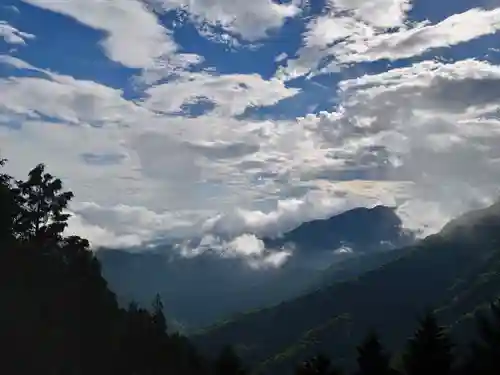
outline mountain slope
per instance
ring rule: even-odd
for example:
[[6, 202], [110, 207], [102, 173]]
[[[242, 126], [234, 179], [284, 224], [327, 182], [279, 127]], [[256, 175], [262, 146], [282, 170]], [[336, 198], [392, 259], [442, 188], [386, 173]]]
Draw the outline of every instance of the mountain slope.
[[241, 317], [237, 320], [214, 328], [197, 337], [198, 343], [209, 351], [214, 350], [227, 343], [236, 344], [243, 356], [250, 362], [265, 370], [283, 370], [304, 357], [319, 351], [333, 356], [348, 366], [353, 363], [355, 346], [367, 331], [373, 328], [379, 331], [390, 349], [399, 347], [414, 328], [416, 317], [426, 309], [435, 309], [446, 324], [450, 324], [459, 333], [465, 332], [467, 317], [483, 304], [492, 300], [500, 294], [500, 203], [491, 207], [467, 214], [447, 225], [440, 234], [432, 236], [413, 246], [400, 250], [399, 258], [350, 282], [340, 283], [277, 306]]
[[[267, 248], [293, 248], [293, 254], [285, 265], [279, 268], [252, 270], [244, 260], [221, 258], [219, 254], [210, 251], [193, 258], [182, 258], [169, 244], [148, 252], [131, 253], [125, 250], [102, 250], [98, 252], [105, 276], [123, 303], [133, 299], [148, 304], [156, 293], [160, 293], [170, 313], [170, 319], [178, 320], [191, 328], [201, 327], [240, 312], [275, 304], [305, 292], [312, 287], [321, 286], [353, 277], [384, 262], [387, 255], [380, 252], [411, 242], [414, 238], [402, 229], [400, 219], [391, 208], [379, 206], [372, 208], [359, 208], [325, 219], [305, 223], [278, 238], [263, 239]], [[342, 273], [338, 267], [332, 272], [324, 269], [342, 261]], [[333, 253], [339, 247], [348, 247], [351, 253]], [[364, 257], [372, 259], [364, 263]]]
[[335, 249], [343, 246], [358, 251], [368, 252], [372, 250], [378, 250], [385, 245], [388, 249], [393, 245], [397, 246], [413, 238], [410, 234], [401, 229], [401, 219], [395, 214], [394, 209], [384, 206], [376, 206], [372, 208], [359, 207], [331, 217], [326, 219], [315, 220], [304, 223], [279, 238], [266, 240], [268, 247], [279, 247], [291, 243], [301, 252], [323, 251], [327, 249]]

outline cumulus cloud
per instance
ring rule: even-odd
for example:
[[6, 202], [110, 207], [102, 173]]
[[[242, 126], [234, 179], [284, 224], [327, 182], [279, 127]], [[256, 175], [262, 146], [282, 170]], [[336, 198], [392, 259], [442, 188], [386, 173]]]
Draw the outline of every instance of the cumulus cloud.
[[263, 241], [252, 234], [244, 233], [230, 240], [220, 238], [211, 234], [206, 234], [196, 246], [192, 246], [188, 243], [182, 244], [179, 247], [181, 254], [188, 257], [198, 256], [202, 254], [209, 253], [216, 254], [223, 258], [231, 259], [238, 258], [246, 260], [248, 265], [254, 269], [277, 268], [283, 265], [292, 254], [287, 250], [267, 250]]
[[176, 79], [164, 84], [151, 87], [146, 90], [147, 97], [144, 101], [144, 106], [153, 110], [165, 113], [173, 113], [182, 109], [182, 105], [198, 98], [206, 98], [215, 105], [214, 111], [216, 115], [227, 117], [239, 115], [247, 108], [251, 106], [261, 106], [272, 105], [285, 98], [295, 95], [300, 90], [286, 87], [279, 79], [264, 80], [260, 75], [227, 74], [222, 76], [205, 73], [186, 73], [181, 75]]
[[80, 216], [70, 213], [70, 217], [68, 221], [68, 226], [64, 233], [67, 235], [77, 235], [87, 239], [90, 241], [93, 248], [109, 247], [118, 247], [129, 248], [143, 244], [144, 239], [138, 234], [119, 235], [111, 231], [109, 228], [101, 227], [83, 220]]
[[[247, 124], [234, 120], [219, 125], [220, 117], [177, 120], [185, 134], [175, 139], [175, 121], [161, 133], [153, 115], [139, 104], [126, 101], [117, 91], [61, 77], [8, 79], [4, 88], [2, 102], [11, 111], [31, 116], [41, 115], [59, 119], [60, 123], [50, 123], [32, 120], [24, 123], [21, 131], [3, 127], [0, 132], [6, 153], [13, 158], [13, 169], [26, 170], [40, 160], [45, 161], [73, 187], [79, 199], [114, 208], [112, 215], [91, 205], [72, 209], [86, 221], [110, 231], [115, 237], [137, 235], [145, 242], [157, 236], [176, 233], [180, 236], [215, 234], [226, 239], [235, 238], [243, 234], [274, 235], [290, 229], [304, 221], [333, 214], [359, 205], [394, 204], [414, 194], [420, 194], [422, 200], [443, 203], [449, 194], [439, 188], [450, 175], [448, 168], [489, 162], [491, 156], [477, 149], [467, 152], [468, 164], [454, 164], [457, 154], [446, 158], [446, 150], [465, 150], [474, 142], [487, 138], [493, 152], [495, 128], [492, 120], [484, 121], [480, 118], [495, 110], [498, 67], [487, 63], [470, 60], [454, 64], [428, 62], [343, 82], [339, 85], [344, 102], [339, 111], [307, 116], [294, 122], [260, 122]], [[461, 187], [477, 185], [478, 192], [485, 193], [485, 178], [496, 174], [472, 168], [464, 172], [458, 170], [454, 179], [468, 179]], [[205, 142], [224, 129], [227, 133], [232, 127], [240, 144], [220, 141]], [[450, 201], [440, 218], [445, 219], [462, 207]], [[37, 93], [38, 81], [51, 85], [42, 102]], [[370, 186], [346, 182], [351, 176], [371, 181]], [[259, 147], [249, 148], [243, 136], [248, 133]], [[199, 213], [176, 223], [174, 212], [183, 217], [190, 211]], [[124, 197], [133, 209], [121, 207]], [[411, 219], [411, 206], [406, 206], [404, 213]], [[445, 139], [456, 139], [456, 144], [442, 144]], [[471, 88], [482, 93], [471, 98]], [[103, 234], [96, 233], [97, 242], [103, 242]], [[106, 117], [110, 119], [101, 126], [98, 120]], [[464, 199], [470, 193], [470, 189], [461, 191]], [[79, 106], [80, 99], [93, 105]], [[208, 129], [196, 131], [203, 123]], [[430, 164], [424, 161], [441, 156]], [[256, 205], [265, 205], [267, 209], [257, 209]], [[403, 102], [413, 104], [409, 107], [402, 106]]]
[[410, 179], [415, 184], [412, 192], [414, 199], [434, 202], [445, 212], [454, 215], [470, 206], [484, 204], [496, 198], [497, 190], [498, 146], [500, 130], [497, 120], [491, 119], [498, 114], [500, 93], [497, 88], [500, 70], [498, 66], [475, 60], [465, 60], [450, 64], [431, 62], [422, 62], [406, 68], [396, 69], [377, 75], [366, 76], [343, 82], [340, 86], [346, 98], [343, 115], [349, 119], [354, 117], [360, 120], [364, 119], [368, 125], [358, 128], [356, 154], [372, 144], [383, 147], [398, 160], [397, 167], [386, 170], [390, 179]]
[[[41, 77], [11, 77], [0, 79], [0, 94], [1, 106], [7, 110], [20, 115], [25, 115], [32, 119], [39, 119], [43, 116], [53, 118], [71, 124], [77, 124], [86, 123], [96, 127], [105, 123], [109, 125], [132, 120], [132, 118], [137, 118], [143, 110], [132, 103], [123, 99], [121, 90], [117, 90], [91, 81], [77, 80], [72, 77], [45, 72], [49, 79]], [[20, 68], [29, 69], [30, 65], [23, 64], [18, 60], [10, 61]]]
[[5, 21], [0, 20], [0, 36], [5, 42], [9, 44], [20, 45], [26, 45], [26, 40], [33, 39], [35, 38], [35, 35], [21, 31], [9, 24]]
[[112, 1], [90, 0], [68, 0], [64, 1], [42, 0], [22, 0], [25, 2], [35, 6], [68, 16], [89, 27], [106, 32], [106, 36], [101, 45], [109, 58], [126, 66], [134, 68], [143, 68], [152, 66], [156, 60], [175, 52], [177, 47], [168, 30], [161, 26], [154, 14], [147, 9], [142, 2], [135, 0], [118, 0]]
[[[96, 246], [136, 246], [164, 240], [196, 238], [201, 241], [185, 248], [190, 255], [213, 247], [221, 256], [242, 257], [254, 267], [280, 266], [291, 254], [264, 249], [261, 237], [278, 235], [308, 220], [330, 216], [357, 206], [396, 205], [406, 227], [421, 230], [423, 236], [437, 230], [447, 219], [467, 209], [487, 203], [496, 197], [500, 171], [499, 66], [491, 62], [471, 59], [448, 63], [429, 61], [407, 63], [404, 67], [343, 80], [341, 73], [330, 93], [336, 104], [327, 110], [288, 120], [248, 119], [247, 109], [261, 106], [269, 108], [307, 93], [305, 89], [259, 74], [222, 74], [214, 68], [191, 73], [187, 70], [203, 61], [203, 56], [180, 49], [154, 12], [139, 1], [123, 0], [111, 2], [24, 0], [33, 5], [69, 16], [89, 27], [106, 32], [103, 47], [109, 58], [129, 67], [141, 68], [136, 95], [126, 95], [124, 90], [40, 68], [13, 56], [0, 56], [0, 62], [16, 74], [0, 77], [0, 142], [3, 154], [9, 158], [8, 171], [18, 177], [39, 162], [46, 162], [52, 173], [61, 177], [75, 194], [70, 230], [90, 238]], [[343, 1], [331, 1], [329, 10], [310, 18], [302, 38], [304, 45], [295, 53], [281, 54], [278, 63], [288, 62], [279, 74], [286, 78], [342, 70], [343, 64], [417, 56], [434, 48], [451, 46], [496, 32], [498, 25], [498, 9], [472, 9], [436, 24], [407, 22], [410, 2], [401, 0]], [[197, 26], [221, 28], [232, 36], [252, 42], [282, 26], [287, 18], [296, 17], [304, 5], [294, 1], [283, 4], [265, 0], [254, 2], [189, 2], [160, 0], [148, 3], [166, 11], [183, 9]]]
[[237, 35], [246, 40], [254, 41], [265, 36], [271, 30], [281, 27], [286, 19], [295, 16], [301, 11], [298, 2], [294, 1], [289, 4], [280, 4], [271, 0], [259, 0], [251, 2], [244, 0], [221, 0], [215, 2], [211, 0], [149, 0], [150, 3], [166, 11], [175, 10], [181, 10], [185, 11], [190, 19], [196, 23], [212, 26], [222, 26], [225, 30]]
[[406, 19], [407, 13], [411, 8], [411, 0], [328, 0], [328, 2], [333, 9], [343, 11], [348, 11], [354, 17], [378, 28], [387, 28], [401, 26]]

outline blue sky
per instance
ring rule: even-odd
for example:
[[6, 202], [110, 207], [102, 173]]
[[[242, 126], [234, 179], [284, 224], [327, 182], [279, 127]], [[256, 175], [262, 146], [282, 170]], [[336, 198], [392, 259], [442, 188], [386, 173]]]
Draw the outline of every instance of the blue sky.
[[499, 81], [500, 77], [500, 2], [495, 0], [460, 1], [400, 0], [293, 0], [287, 1], [247, 0], [3, 0], [0, 9], [0, 150], [9, 160], [8, 171], [19, 177], [38, 162], [43, 162], [76, 193], [70, 230], [89, 237], [95, 245], [130, 246], [163, 237], [207, 236], [207, 242], [248, 234], [236, 243], [234, 252], [259, 257], [262, 245], [254, 235], [279, 233], [312, 218], [324, 217], [355, 206], [369, 206], [380, 203], [396, 205], [407, 227], [428, 233], [437, 230], [451, 216], [496, 198], [500, 165]]

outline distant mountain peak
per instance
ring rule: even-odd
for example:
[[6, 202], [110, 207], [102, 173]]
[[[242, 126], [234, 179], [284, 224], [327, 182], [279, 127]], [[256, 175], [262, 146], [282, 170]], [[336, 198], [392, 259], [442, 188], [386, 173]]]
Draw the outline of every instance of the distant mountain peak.
[[414, 236], [403, 229], [401, 220], [396, 213], [395, 208], [378, 205], [372, 208], [360, 207], [323, 219], [319, 219], [307, 222], [286, 233], [281, 238], [266, 240], [267, 247], [281, 247], [291, 245], [299, 251], [312, 251], [331, 250], [343, 247], [348, 247], [354, 250], [364, 252], [388, 246], [397, 247], [406, 245], [414, 240]]

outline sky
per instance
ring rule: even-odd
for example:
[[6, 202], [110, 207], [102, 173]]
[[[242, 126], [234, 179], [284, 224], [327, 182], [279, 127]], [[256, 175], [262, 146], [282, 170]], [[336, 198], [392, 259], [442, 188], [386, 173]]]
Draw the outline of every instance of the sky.
[[[500, 0], [106, 0], [0, 0], [0, 153], [9, 160], [6, 170], [16, 177], [25, 177], [29, 169], [42, 162], [74, 192], [69, 231], [89, 238], [95, 246], [129, 247], [170, 238], [202, 237], [242, 256], [263, 257], [262, 243], [257, 236], [279, 234], [307, 220], [323, 218], [356, 206], [394, 205], [407, 228], [426, 234], [437, 231], [451, 217], [497, 199], [500, 175]], [[271, 263], [284, 258], [275, 253]]]

